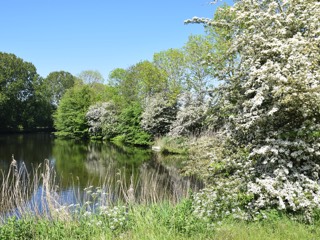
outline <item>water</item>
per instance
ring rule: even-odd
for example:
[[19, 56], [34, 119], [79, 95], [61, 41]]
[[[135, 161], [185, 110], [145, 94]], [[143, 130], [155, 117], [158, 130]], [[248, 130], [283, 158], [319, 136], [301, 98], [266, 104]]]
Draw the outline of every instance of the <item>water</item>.
[[[38, 133], [34, 134], [7, 134], [0, 135], [0, 171], [6, 173], [10, 167], [13, 153], [19, 169], [26, 168], [31, 175], [27, 177], [32, 179], [32, 171], [42, 164], [39, 171], [43, 168], [44, 160], [48, 159], [49, 165], [56, 174], [56, 183], [59, 187], [56, 192], [59, 196], [59, 204], [68, 204], [77, 203], [84, 193], [83, 189], [89, 185], [96, 186], [101, 186], [102, 182], [106, 182], [112, 185], [116, 185], [120, 177], [124, 188], [129, 189], [130, 183], [134, 182], [135, 193], [137, 198], [147, 198], [147, 194], [146, 190], [153, 189], [157, 196], [153, 195], [152, 197], [165, 196], [169, 199], [178, 199], [186, 195], [190, 188], [196, 189], [198, 184], [187, 178], [181, 177], [177, 168], [171, 164], [171, 166], [164, 166], [157, 161], [158, 156], [149, 149], [140, 148], [117, 145], [112, 143], [90, 142], [71, 140], [57, 139], [53, 135], [46, 133]], [[39, 200], [43, 193], [41, 183], [38, 188], [31, 191], [28, 195], [28, 200], [31, 208], [43, 209]], [[166, 159], [166, 162], [178, 162], [176, 161]], [[117, 199], [116, 193], [109, 193]], [[110, 190], [115, 186], [105, 186]]]
[[45, 133], [39, 133], [35, 134], [22, 134], [0, 135], [0, 169], [4, 171], [8, 170], [11, 162], [12, 153], [20, 166], [24, 163], [29, 170], [43, 163], [47, 158], [53, 166], [58, 176], [61, 177], [60, 184], [62, 188], [69, 188], [70, 184], [70, 177], [79, 179], [81, 186], [84, 186], [89, 182], [97, 183], [102, 176], [106, 173], [106, 169], [112, 166], [115, 171], [124, 167], [129, 171], [138, 169], [144, 163], [152, 158], [152, 152], [147, 149], [135, 148], [123, 146], [118, 146], [111, 143], [88, 142], [72, 140], [56, 139], [53, 135]]

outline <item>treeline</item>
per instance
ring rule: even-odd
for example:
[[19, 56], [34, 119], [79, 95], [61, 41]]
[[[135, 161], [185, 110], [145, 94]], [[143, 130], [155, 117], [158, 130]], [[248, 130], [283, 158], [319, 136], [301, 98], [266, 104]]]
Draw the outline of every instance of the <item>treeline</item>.
[[86, 137], [100, 139], [115, 140], [137, 145], [148, 145], [155, 136], [162, 136], [166, 134], [179, 135], [191, 134], [200, 130], [204, 125], [205, 115], [210, 99], [209, 91], [213, 85], [212, 68], [202, 62], [208, 54], [214, 47], [208, 36], [191, 36], [183, 49], [172, 49], [154, 54], [153, 61], [142, 61], [125, 69], [119, 68], [113, 70], [110, 74], [106, 85], [95, 81], [88, 82], [83, 79], [68, 90], [62, 98], [54, 115], [55, 125], [59, 136]]
[[206, 64], [207, 54], [216, 52], [222, 47], [222, 43], [217, 44], [212, 31], [207, 30], [207, 34], [190, 36], [186, 44], [180, 49], [171, 49], [154, 54], [153, 61], [141, 61], [125, 69], [120, 68], [114, 69], [105, 81], [98, 71], [85, 71], [76, 76], [64, 71], [52, 72], [45, 79], [37, 74], [35, 66], [31, 63], [26, 62], [12, 54], [0, 53], [0, 131], [6, 131], [45, 129], [55, 129], [57, 136], [79, 138], [112, 139], [138, 145], [148, 145], [155, 136], [162, 136], [168, 134], [177, 136], [196, 133], [207, 127], [207, 113], [213, 98], [213, 69], [211, 65]]
[[[141, 61], [125, 69], [119, 68], [112, 70], [105, 84], [92, 78], [90, 72], [85, 76], [80, 76], [80, 80], [64, 94], [54, 114], [54, 125], [57, 130], [57, 135], [68, 137], [88, 137], [98, 139], [114, 140], [137, 145], [149, 145], [155, 137], [168, 135], [176, 137], [181, 136], [196, 135], [212, 126], [212, 115], [217, 97], [214, 87], [215, 72], [226, 64], [225, 52], [229, 49], [232, 34], [229, 30], [205, 26], [206, 35], [192, 35], [181, 49], [170, 49], [154, 54], [152, 61]], [[231, 14], [226, 15], [222, 12], [218, 12], [214, 18], [219, 19], [232, 18]], [[213, 55], [215, 61], [211, 61]], [[90, 78], [89, 82], [86, 78]]]

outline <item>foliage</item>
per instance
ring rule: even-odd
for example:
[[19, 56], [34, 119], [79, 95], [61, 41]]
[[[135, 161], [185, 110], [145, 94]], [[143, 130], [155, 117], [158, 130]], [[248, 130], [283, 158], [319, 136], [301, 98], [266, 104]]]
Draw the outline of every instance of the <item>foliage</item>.
[[146, 105], [142, 114], [141, 125], [144, 130], [148, 132], [154, 136], [160, 136], [165, 134], [169, 132], [170, 126], [176, 117], [177, 111], [176, 104], [171, 104], [169, 100], [167, 100], [163, 94], [158, 94], [153, 97], [151, 97], [146, 101]]
[[89, 127], [89, 134], [91, 137], [100, 138], [110, 139], [116, 135], [117, 131], [118, 116], [118, 112], [114, 103], [112, 102], [100, 102], [90, 106], [87, 113], [86, 112], [86, 117]]
[[[11, 130], [35, 128], [37, 126], [46, 127], [48, 123], [48, 113], [51, 113], [50, 105], [47, 104], [46, 100], [39, 91], [42, 84], [43, 79], [37, 74], [36, 69], [32, 63], [26, 62], [12, 54], [4, 53], [0, 53], [0, 130]], [[39, 107], [39, 112], [33, 111]]]
[[[318, 133], [320, 129], [320, 97], [318, 93], [320, 76], [319, 59], [319, 52], [320, 6], [318, 1], [297, 1], [293, 0], [283, 1], [272, 0], [256, 1], [243, 0], [238, 2], [229, 10], [236, 15], [232, 22], [216, 21], [195, 18], [194, 21], [203, 23], [209, 26], [229, 26], [234, 34], [234, 39], [228, 54], [237, 57], [238, 61], [232, 67], [232, 74], [230, 74], [230, 66], [226, 66], [219, 75], [224, 82], [220, 90], [220, 97], [219, 101], [221, 114], [227, 117], [224, 125], [221, 129], [221, 134], [226, 135], [227, 139], [213, 150], [209, 165], [218, 166], [219, 162], [224, 161], [223, 172], [215, 167], [208, 168], [209, 175], [225, 174], [224, 181], [220, 177], [220, 182], [213, 182], [206, 194], [199, 194], [207, 199], [199, 200], [199, 211], [212, 217], [216, 217], [215, 208], [225, 209], [221, 216], [233, 207], [242, 206], [241, 211], [245, 211], [244, 218], [256, 218], [256, 212], [270, 208], [276, 208], [282, 211], [299, 213], [303, 212], [307, 221], [312, 221], [312, 211], [320, 207], [320, 192], [318, 172], [320, 168], [318, 161], [319, 154], [319, 142]], [[226, 161], [217, 154], [229, 150], [232, 154], [222, 154]], [[214, 203], [211, 207], [213, 211], [209, 215], [206, 206]], [[227, 173], [225, 167], [232, 167]], [[227, 196], [234, 196], [235, 201], [229, 198]], [[240, 216], [237, 210], [234, 216]]]
[[130, 68], [128, 76], [134, 79], [137, 84], [138, 92], [138, 100], [139, 98], [141, 104], [144, 105], [147, 99], [155, 95], [156, 94], [160, 93], [165, 89], [165, 85], [166, 83], [161, 71], [151, 62], [147, 61], [143, 61], [138, 63], [131, 68]]
[[60, 100], [66, 91], [66, 90], [70, 88], [75, 84], [76, 80], [76, 79], [71, 73], [63, 71], [58, 71], [60, 72], [52, 72], [45, 78], [44, 83], [45, 89], [42, 89], [50, 100], [50, 103], [55, 106], [58, 106]]
[[[128, 213], [122, 212], [123, 206], [110, 207], [100, 212], [106, 214], [85, 214], [66, 221], [62, 220], [51, 220], [26, 216], [20, 219], [14, 218], [9, 219], [0, 227], [0, 238], [4, 240], [15, 239], [15, 240], [36, 239], [104, 239], [166, 239], [179, 240], [186, 239], [246, 239], [251, 240], [260, 239], [264, 240], [273, 239], [303, 240], [306, 239], [318, 239], [320, 235], [318, 222], [313, 225], [306, 225], [290, 219], [286, 216], [282, 216], [272, 212], [266, 214], [269, 218], [254, 222], [236, 221], [228, 219], [213, 225], [209, 225], [205, 222], [196, 218], [191, 214], [192, 206], [190, 206], [190, 200], [185, 200], [176, 206], [164, 203], [149, 206], [143, 205], [138, 205], [128, 208]], [[116, 222], [117, 228], [111, 228], [113, 222]], [[124, 215], [125, 222], [121, 221]]]
[[205, 102], [203, 98], [198, 95], [194, 95], [189, 92], [185, 92], [185, 93], [180, 95], [179, 103], [181, 103], [175, 119], [170, 127], [170, 135], [175, 137], [180, 136], [185, 136], [194, 134], [198, 134], [203, 131], [204, 123], [205, 118], [208, 107], [208, 102]]
[[58, 136], [67, 137], [71, 137], [82, 138], [88, 136], [88, 129], [89, 127], [86, 120], [86, 114], [90, 105], [94, 100], [93, 96], [93, 92], [91, 88], [87, 85], [81, 84], [77, 84], [72, 88], [67, 90], [61, 100], [57, 110], [54, 116], [54, 125], [58, 132], [57, 133]]
[[164, 155], [169, 154], [179, 154], [183, 155], [180, 157], [184, 160], [186, 156], [184, 156], [188, 151], [188, 146], [189, 148], [188, 142], [188, 138], [184, 137], [176, 137], [162, 136], [164, 137], [156, 138], [155, 139], [154, 144], [155, 146], [160, 148], [160, 152], [162, 153], [161, 157], [164, 157]]
[[103, 77], [99, 71], [89, 70], [85, 70], [80, 73], [78, 77], [85, 83], [91, 85], [89, 84], [102, 83], [104, 82], [104, 78]]
[[118, 93], [127, 105], [129, 105], [134, 102], [144, 105], [147, 98], [152, 96], [157, 93], [161, 92], [165, 87], [165, 80], [160, 70], [152, 63], [148, 61], [143, 61], [131, 66], [127, 69], [115, 69], [111, 72], [109, 76], [109, 80], [110, 84], [118, 89]]
[[138, 105], [140, 104], [131, 104], [133, 105], [126, 107], [128, 108], [123, 109], [119, 116], [119, 123], [117, 131], [122, 140], [127, 143], [137, 145], [147, 145], [150, 143], [151, 137], [148, 133], [143, 130], [140, 125], [142, 110], [142, 108]]
[[212, 79], [213, 81], [212, 73], [212, 69], [210, 64], [206, 64], [206, 60], [209, 54], [213, 52], [213, 46], [211, 41], [209, 37], [200, 35], [190, 35], [188, 42], [184, 45], [185, 60], [187, 72], [187, 77], [186, 81], [187, 89], [194, 94], [199, 95], [199, 98], [203, 98], [207, 93], [208, 89], [212, 87]]
[[162, 73], [166, 79], [166, 84], [165, 89], [163, 93], [170, 102], [176, 102], [178, 96], [185, 87], [186, 84], [187, 72], [185, 60], [185, 55], [183, 51], [179, 49], [171, 49], [154, 54], [153, 61], [155, 65]]

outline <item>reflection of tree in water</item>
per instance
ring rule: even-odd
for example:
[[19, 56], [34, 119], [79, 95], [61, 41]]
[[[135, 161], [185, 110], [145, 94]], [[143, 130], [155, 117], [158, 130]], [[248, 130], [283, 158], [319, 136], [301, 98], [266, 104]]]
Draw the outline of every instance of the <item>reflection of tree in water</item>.
[[[88, 151], [86, 163], [85, 164], [88, 171], [89, 172], [96, 175], [99, 175], [103, 180], [112, 178], [117, 179], [121, 178], [125, 185], [130, 184], [130, 179], [131, 175], [138, 175], [139, 169], [142, 163], [151, 159], [151, 151], [148, 149], [119, 145], [111, 143], [90, 143], [89, 146], [90, 151]], [[118, 176], [120, 172], [122, 176]]]
[[124, 169], [126, 179], [130, 179], [132, 172], [136, 173], [138, 168], [144, 161], [148, 161], [151, 157], [150, 151], [144, 149], [120, 146], [110, 143], [92, 142], [88, 143], [72, 140], [66, 140], [56, 139], [53, 150], [53, 154], [55, 158], [55, 163], [58, 175], [62, 175], [61, 181], [62, 187], [67, 187], [70, 183], [70, 176], [78, 180], [81, 187], [85, 187], [89, 184], [97, 185], [107, 177], [115, 176], [119, 169]]
[[49, 134], [45, 133], [38, 133], [34, 134], [0, 134], [0, 169], [4, 171], [8, 171], [11, 161], [11, 157], [13, 153], [17, 162], [18, 166], [22, 166], [23, 161], [29, 171], [31, 171], [32, 167], [36, 166], [41, 163], [43, 163], [44, 159], [50, 159], [52, 155], [52, 148], [53, 136]]
[[87, 144], [81, 141], [60, 139], [56, 139], [54, 143], [53, 150], [54, 162], [58, 177], [60, 177], [60, 184], [62, 188], [68, 188], [72, 184], [72, 180], [77, 182], [81, 186], [86, 186], [89, 181], [94, 181], [94, 176], [90, 175], [87, 170], [84, 163], [85, 163], [87, 152], [88, 154], [88, 148]]
[[[0, 162], [2, 171], [8, 171], [11, 161], [11, 156], [14, 152], [19, 170], [25, 161], [26, 168], [30, 174], [30, 179], [33, 179], [32, 172], [39, 164], [43, 164], [44, 159], [49, 159], [51, 165], [56, 172], [56, 184], [60, 187], [59, 191], [65, 198], [69, 198], [69, 194], [73, 196], [74, 187], [80, 191], [89, 185], [98, 186], [105, 183], [109, 192], [115, 190], [119, 193], [126, 193], [130, 189], [131, 179], [134, 192], [137, 201], [160, 201], [163, 199], [176, 201], [187, 194], [187, 192], [195, 186], [190, 179], [183, 178], [175, 166], [168, 164], [173, 162], [171, 158], [166, 162], [162, 159], [158, 162], [158, 155], [154, 155], [149, 149], [140, 148], [118, 145], [112, 143], [88, 142], [73, 140], [54, 139], [50, 134], [22, 134], [11, 135], [0, 135]], [[32, 196], [42, 191], [35, 189], [31, 189], [28, 193], [28, 198], [33, 197], [37, 202], [37, 196]], [[28, 180], [23, 180], [23, 184], [27, 184]]]
[[201, 183], [192, 178], [182, 176], [179, 169], [173, 166], [165, 165], [160, 164], [157, 160], [158, 155], [154, 154], [152, 160], [145, 163], [140, 167], [140, 173], [139, 182], [136, 186], [136, 197], [140, 198], [144, 201], [155, 201], [168, 200], [172, 202], [177, 202], [188, 195], [191, 191], [194, 192], [203, 186]]

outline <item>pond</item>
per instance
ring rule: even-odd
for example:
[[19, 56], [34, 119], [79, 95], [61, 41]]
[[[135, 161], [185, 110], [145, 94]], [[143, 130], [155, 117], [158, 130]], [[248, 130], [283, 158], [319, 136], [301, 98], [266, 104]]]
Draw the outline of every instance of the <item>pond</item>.
[[[186, 196], [191, 190], [196, 191], [200, 185], [194, 179], [183, 177], [179, 174], [179, 169], [173, 164], [161, 165], [157, 154], [148, 149], [118, 145], [113, 143], [56, 139], [53, 134], [43, 133], [34, 133], [30, 134], [0, 134], [0, 168], [2, 172], [2, 199], [6, 198], [3, 189], [8, 182], [8, 175], [13, 155], [17, 166], [15, 171], [19, 173], [19, 186], [23, 186], [24, 182], [33, 183], [32, 187], [24, 186], [28, 191], [22, 189], [24, 201], [31, 203], [32, 208], [42, 209], [40, 198], [43, 194], [46, 167], [50, 168], [50, 181], [51, 187], [59, 197], [59, 204], [73, 204], [84, 198], [86, 193], [85, 188], [103, 187], [114, 200], [124, 199], [130, 187], [134, 189], [135, 198], [140, 202], [165, 200], [176, 201]], [[177, 163], [178, 161], [167, 158], [165, 162]], [[9, 209], [4, 207], [4, 199], [0, 211]], [[16, 199], [18, 194], [13, 196], [10, 189], [10, 197]], [[17, 207], [16, 203], [12, 206]], [[14, 179], [14, 170], [12, 174]]]

